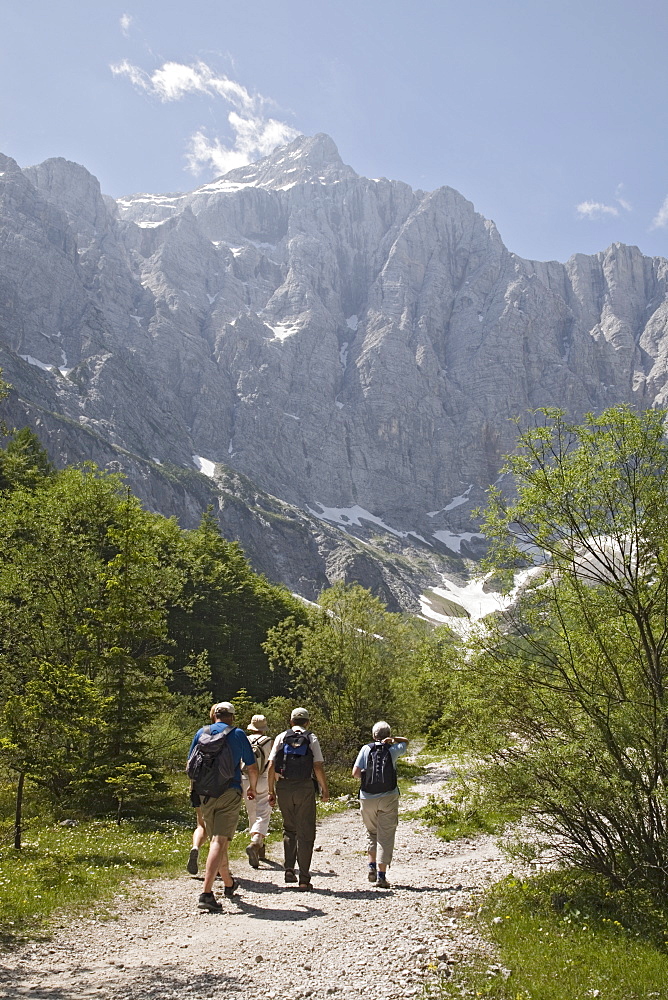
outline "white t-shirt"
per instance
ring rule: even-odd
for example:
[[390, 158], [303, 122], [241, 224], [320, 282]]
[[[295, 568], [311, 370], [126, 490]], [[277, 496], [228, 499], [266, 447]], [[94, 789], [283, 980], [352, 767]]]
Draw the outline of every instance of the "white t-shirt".
[[[314, 763], [323, 763], [324, 759], [318, 739], [313, 733], [309, 733], [309, 741]], [[278, 751], [283, 745], [285, 735], [290, 730], [286, 730], [278, 735], [275, 739], [269, 758], [270, 762], [274, 760]], [[305, 727], [294, 725], [290, 728], [297, 732], [306, 732]]]

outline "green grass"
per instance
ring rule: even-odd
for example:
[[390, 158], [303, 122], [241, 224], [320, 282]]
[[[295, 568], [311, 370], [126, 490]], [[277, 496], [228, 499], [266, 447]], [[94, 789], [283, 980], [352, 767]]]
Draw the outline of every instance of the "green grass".
[[542, 876], [524, 881], [510, 877], [492, 889], [475, 920], [481, 933], [495, 946], [497, 971], [490, 973], [490, 961], [479, 956], [469, 965], [460, 966], [450, 980], [443, 980], [434, 992], [441, 999], [465, 995], [503, 1000], [580, 1000], [600, 996], [601, 1000], [645, 1000], [668, 997], [668, 908], [665, 901], [653, 902], [643, 892], [614, 893], [577, 873]]
[[149, 825], [128, 821], [119, 826], [113, 821], [95, 821], [72, 827], [36, 827], [27, 833], [21, 851], [9, 846], [0, 847], [0, 942], [5, 944], [47, 933], [49, 919], [61, 908], [72, 910], [96, 900], [108, 899], [125, 881], [182, 872], [193, 832], [183, 824], [163, 823]]
[[440, 838], [446, 841], [475, 836], [482, 833], [492, 834], [501, 832], [511, 817], [507, 814], [491, 809], [475, 796], [459, 801], [455, 799], [449, 801], [434, 795], [430, 795], [425, 806], [410, 813], [409, 818], [418, 818]]
[[[124, 821], [120, 827], [113, 820], [83, 822], [75, 827], [45, 826], [39, 829], [37, 825], [25, 836], [23, 848], [18, 851], [8, 845], [0, 847], [0, 946], [10, 946], [26, 940], [47, 938], [60, 919], [93, 905], [98, 918], [110, 918], [106, 903], [119, 892], [128, 891], [135, 880], [183, 875], [192, 840], [193, 826], [184, 822]], [[248, 843], [248, 833], [240, 829], [229, 847], [230, 859], [245, 858], [244, 850]], [[200, 853], [200, 869], [204, 868], [207, 852], [206, 844]], [[244, 819], [240, 817], [240, 827], [245, 827]], [[279, 839], [274, 832], [269, 840]]]

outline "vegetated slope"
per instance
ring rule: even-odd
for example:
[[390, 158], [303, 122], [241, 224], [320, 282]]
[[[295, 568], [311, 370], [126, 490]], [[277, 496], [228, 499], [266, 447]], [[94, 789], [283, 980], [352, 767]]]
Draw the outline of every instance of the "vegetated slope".
[[[506, 249], [494, 225], [451, 187], [425, 194], [397, 181], [363, 179], [342, 162], [331, 138], [300, 138], [266, 158], [183, 195], [133, 195], [112, 202], [85, 168], [57, 158], [22, 171], [10, 158], [0, 157], [0, 365], [16, 390], [8, 409], [10, 422], [34, 425], [58, 463], [90, 459], [126, 469], [134, 489], [151, 505], [191, 525], [207, 502], [215, 503], [224, 529], [236, 533], [254, 565], [309, 597], [337, 575], [366, 582], [396, 605], [416, 607], [416, 594], [442, 571], [463, 575], [462, 557], [476, 557], [482, 545], [470, 517], [514, 441], [513, 418], [538, 405], [563, 405], [574, 416], [619, 402], [648, 407], [666, 399], [667, 261], [618, 244], [593, 257], [575, 256], [565, 264], [524, 261]], [[385, 554], [364, 545], [375, 536], [382, 537]]]

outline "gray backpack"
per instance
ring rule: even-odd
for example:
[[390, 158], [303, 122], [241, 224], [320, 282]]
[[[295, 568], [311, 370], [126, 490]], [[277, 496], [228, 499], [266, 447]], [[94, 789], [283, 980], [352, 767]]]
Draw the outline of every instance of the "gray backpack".
[[211, 735], [211, 726], [206, 726], [190, 754], [186, 767], [186, 773], [193, 783], [193, 791], [205, 799], [216, 798], [229, 788], [235, 774], [235, 761], [227, 737], [234, 727], [228, 726], [221, 732]]

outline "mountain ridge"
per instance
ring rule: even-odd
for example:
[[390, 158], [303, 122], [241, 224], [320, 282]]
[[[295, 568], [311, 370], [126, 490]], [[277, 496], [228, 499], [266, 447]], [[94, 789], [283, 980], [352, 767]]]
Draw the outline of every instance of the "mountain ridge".
[[[24, 169], [0, 156], [0, 365], [15, 388], [11, 420], [41, 426], [53, 458], [60, 463], [98, 456], [102, 464], [121, 462], [139, 495], [192, 523], [199, 504], [158, 485], [160, 462], [196, 471], [195, 457], [226, 467], [297, 511], [314, 539], [313, 516], [326, 526], [328, 511], [363, 510], [360, 526], [331, 517], [327, 531], [355, 530], [396, 539], [422, 569], [415, 574], [415, 587], [424, 586], [424, 556], [461, 574], [483, 548], [470, 516], [514, 444], [514, 419], [541, 405], [563, 405], [573, 418], [621, 401], [636, 406], [663, 405], [668, 389], [668, 262], [618, 243], [593, 256], [574, 254], [565, 264], [523, 260], [505, 247], [497, 228], [451, 187], [416, 192], [401, 181], [363, 179], [342, 161], [331, 138], [321, 134], [297, 139], [261, 160], [182, 194], [125, 196], [112, 202], [85, 168], [57, 157]], [[334, 572], [327, 542], [313, 548], [308, 598]], [[290, 544], [270, 563], [257, 537], [249, 553], [270, 577], [287, 579]], [[415, 608], [418, 592], [397, 580], [394, 601]]]

